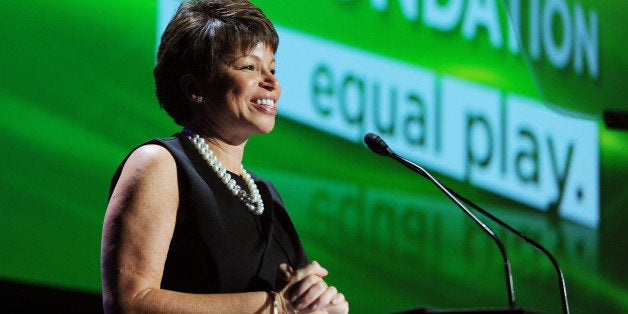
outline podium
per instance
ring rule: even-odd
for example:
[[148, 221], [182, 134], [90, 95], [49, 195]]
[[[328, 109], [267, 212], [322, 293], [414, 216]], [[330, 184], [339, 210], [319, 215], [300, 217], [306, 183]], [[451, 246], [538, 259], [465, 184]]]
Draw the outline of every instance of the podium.
[[418, 308], [402, 311], [392, 313], [395, 314], [429, 314], [433, 313], [446, 314], [506, 314], [542, 314], [542, 312], [526, 309], [497, 309], [499, 308], [491, 309], [466, 309], [446, 310], [442, 310], [430, 308]]

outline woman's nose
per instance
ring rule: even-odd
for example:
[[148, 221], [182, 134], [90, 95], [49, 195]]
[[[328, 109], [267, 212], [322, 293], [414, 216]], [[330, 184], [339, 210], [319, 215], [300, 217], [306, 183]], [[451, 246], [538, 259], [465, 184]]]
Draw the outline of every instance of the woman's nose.
[[260, 81], [260, 86], [261, 86], [268, 89], [278, 89], [280, 84], [276, 76], [271, 71], [267, 70], [262, 74], [263, 76], [261, 83]]

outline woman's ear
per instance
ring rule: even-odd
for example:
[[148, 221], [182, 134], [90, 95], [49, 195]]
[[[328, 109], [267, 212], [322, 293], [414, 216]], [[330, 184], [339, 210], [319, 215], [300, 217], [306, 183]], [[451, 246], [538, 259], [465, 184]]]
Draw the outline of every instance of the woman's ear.
[[194, 77], [190, 74], [186, 74], [181, 77], [180, 81], [180, 85], [183, 92], [186, 98], [190, 102], [198, 104], [203, 103], [203, 96], [199, 94], [199, 89], [196, 81]]

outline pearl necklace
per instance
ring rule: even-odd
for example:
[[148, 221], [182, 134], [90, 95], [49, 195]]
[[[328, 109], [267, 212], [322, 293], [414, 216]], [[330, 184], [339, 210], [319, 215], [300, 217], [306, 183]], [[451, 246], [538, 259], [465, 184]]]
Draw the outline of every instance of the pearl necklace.
[[264, 205], [256, 185], [250, 174], [241, 166], [242, 176], [249, 189], [250, 194], [240, 187], [218, 160], [203, 138], [198, 135], [188, 130], [184, 130], [184, 134], [187, 134], [187, 137], [193, 144], [202, 157], [214, 171], [231, 192], [235, 196], [243, 203], [250, 212], [256, 215], [261, 215], [264, 210]]

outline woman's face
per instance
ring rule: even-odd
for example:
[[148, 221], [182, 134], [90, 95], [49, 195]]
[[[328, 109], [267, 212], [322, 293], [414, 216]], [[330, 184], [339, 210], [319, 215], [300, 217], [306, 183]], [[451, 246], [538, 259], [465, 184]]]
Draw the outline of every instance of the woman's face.
[[240, 52], [227, 56], [224, 61], [219, 63], [216, 79], [210, 83], [201, 95], [207, 100], [208, 122], [216, 135], [232, 143], [245, 140], [253, 134], [270, 132], [274, 127], [277, 110], [276, 105], [282, 92], [279, 82], [275, 76], [275, 60], [272, 48], [260, 42], [254, 48], [247, 52]]

